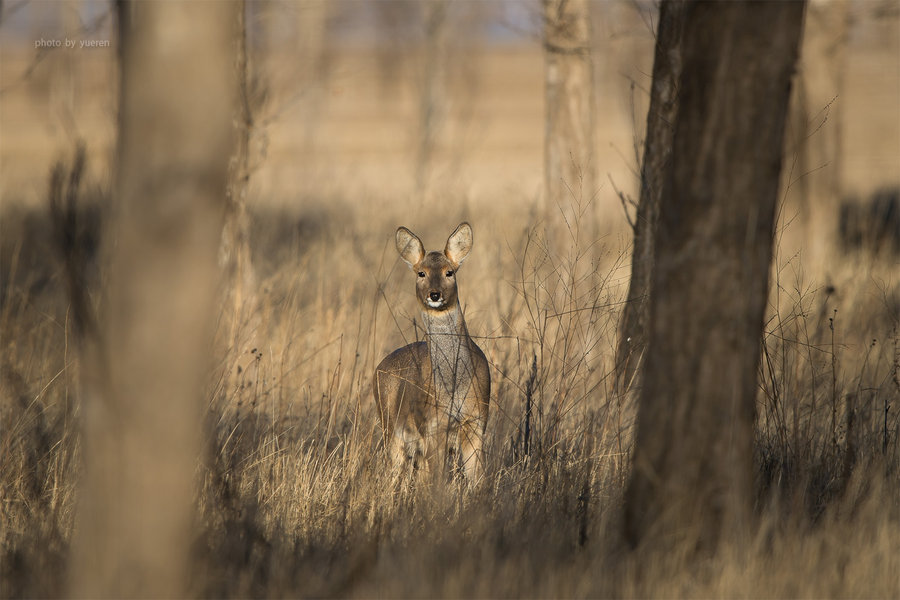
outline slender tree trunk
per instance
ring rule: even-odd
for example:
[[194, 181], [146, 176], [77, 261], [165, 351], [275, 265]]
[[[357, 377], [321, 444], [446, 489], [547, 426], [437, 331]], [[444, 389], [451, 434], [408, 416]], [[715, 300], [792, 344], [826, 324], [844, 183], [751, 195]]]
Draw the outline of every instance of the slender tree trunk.
[[802, 179], [808, 193], [802, 196], [801, 213], [805, 231], [803, 254], [805, 270], [818, 278], [827, 277], [834, 246], [830, 243], [837, 229], [838, 208], [843, 195], [843, 176], [844, 154], [843, 144], [844, 84], [847, 67], [847, 44], [850, 22], [849, 3], [845, 0], [816, 3], [810, 7], [809, 15], [810, 27], [815, 22], [820, 34], [810, 38], [804, 49], [802, 69], [798, 76], [803, 80], [805, 108], [807, 114], [809, 134], [804, 143], [805, 170], [795, 169], [792, 180]]
[[122, 4], [128, 31], [123, 31], [117, 177], [113, 222], [105, 250], [110, 272], [96, 351], [87, 357], [92, 391], [84, 399], [83, 476], [71, 570], [71, 595], [82, 597], [172, 597], [188, 595], [194, 478], [199, 452], [200, 413], [217, 287], [216, 251], [221, 233], [232, 132], [233, 69], [229, 60], [233, 28], [233, 4], [224, 2], [144, 2]]
[[[81, 65], [75, 52], [66, 49], [56, 57], [53, 66], [54, 73], [51, 79], [51, 119], [61, 124], [69, 136], [77, 138], [81, 135], [78, 129], [78, 122], [76, 117], [78, 110], [81, 82], [79, 75], [81, 69]], [[81, 2], [77, 0], [66, 0], [57, 4], [64, 30], [64, 38], [75, 40], [82, 38], [80, 15]]]
[[634, 234], [631, 277], [627, 299], [621, 319], [616, 357], [617, 381], [620, 390], [624, 391], [631, 385], [641, 361], [646, 343], [650, 286], [653, 262], [653, 244], [656, 232], [664, 175], [671, 158], [674, 128], [678, 112], [678, 83], [682, 66], [681, 48], [685, 8], [685, 0], [665, 0], [660, 7], [651, 90], [641, 171], [640, 194], [633, 230]]
[[[304, 112], [303, 133], [304, 155], [315, 156], [317, 145], [320, 141], [317, 136], [321, 122], [322, 107], [327, 100], [326, 92], [329, 57], [327, 36], [329, 15], [331, 8], [331, 0], [307, 0], [297, 4], [298, 14], [296, 25], [297, 36], [296, 43], [297, 62], [300, 66], [299, 71], [299, 79], [304, 87], [302, 108]], [[313, 164], [308, 166], [311, 174], [317, 166]]]
[[420, 100], [420, 122], [418, 151], [416, 158], [416, 188], [420, 197], [427, 197], [432, 190], [432, 180], [434, 176], [434, 156], [441, 129], [446, 121], [447, 105], [446, 99], [447, 95], [448, 13], [449, 6], [447, 0], [433, 0], [424, 4], [425, 32], [425, 56], [423, 74], [423, 84]]
[[254, 92], [251, 81], [251, 63], [248, 49], [247, 12], [246, 0], [238, 0], [236, 8], [236, 39], [235, 68], [237, 80], [237, 130], [235, 152], [231, 159], [227, 208], [221, 243], [219, 260], [224, 272], [224, 284], [228, 301], [225, 308], [229, 324], [229, 341], [239, 347], [243, 345], [239, 339], [242, 327], [249, 329], [251, 337], [255, 328], [248, 321], [256, 311], [256, 278], [251, 259], [249, 215], [247, 211], [246, 200], [251, 172], [250, 154], [251, 138], [255, 124], [253, 107]]
[[752, 450], [758, 363], [763, 323], [789, 91], [801, 33], [805, 4], [800, 2], [735, 2], [695, 2], [686, 5], [679, 103], [671, 160], [664, 179], [655, 247], [646, 366], [640, 397], [633, 468], [626, 495], [625, 534], [632, 544], [712, 550], [723, 539], [739, 541], [750, 523], [753, 475]]
[[547, 209], [552, 214], [560, 209], [570, 231], [574, 229], [577, 220], [586, 216], [589, 223], [581, 223], [582, 227], [589, 230], [595, 219], [590, 207], [596, 184], [594, 160], [594, 103], [593, 70], [591, 58], [591, 27], [587, 0], [543, 0], [544, 16], [545, 82], [546, 117], [545, 122], [545, 190]]

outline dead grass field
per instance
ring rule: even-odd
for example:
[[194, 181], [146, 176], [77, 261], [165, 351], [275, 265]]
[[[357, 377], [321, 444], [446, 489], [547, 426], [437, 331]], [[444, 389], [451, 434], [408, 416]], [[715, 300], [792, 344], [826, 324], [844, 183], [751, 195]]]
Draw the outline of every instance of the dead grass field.
[[[259, 282], [259, 310], [236, 343], [228, 342], [223, 321], [211, 358], [197, 494], [193, 595], [205, 597], [342, 596], [365, 597], [900, 597], [900, 267], [897, 257], [838, 251], [833, 230], [804, 228], [795, 176], [786, 191], [758, 391], [757, 534], [699, 565], [678, 554], [639, 562], [621, 545], [618, 530], [634, 414], [633, 398], [616, 394], [611, 377], [615, 330], [629, 272], [629, 231], [611, 183], [635, 196], [635, 138], [643, 128], [653, 38], [639, 22], [624, 19], [607, 25], [597, 53], [598, 159], [601, 187], [593, 203], [573, 197], [585, 220], [597, 220], [600, 239], [547, 239], [557, 212], [542, 205], [543, 64], [537, 43], [464, 48], [450, 71], [452, 83], [428, 193], [416, 193], [414, 171], [417, 125], [417, 54], [410, 53], [386, 82], [380, 75], [377, 52], [347, 46], [334, 49], [325, 78], [314, 78], [291, 56], [275, 56], [265, 64], [269, 94], [252, 146], [255, 169], [249, 194], [254, 262]], [[22, 46], [4, 48], [0, 69], [0, 355], [0, 597], [64, 595], [80, 464], [77, 349], [46, 211], [47, 177], [53, 160], [70, 157], [76, 138], [87, 143], [89, 178], [82, 197], [84, 243], [96, 248], [116, 135], [113, 50], [82, 52], [68, 63], [52, 53], [23, 80], [35, 52]], [[416, 336], [413, 281], [393, 249], [393, 230], [405, 224], [435, 248], [463, 218], [473, 224], [476, 244], [459, 277], [468, 326], [490, 361], [494, 381], [485, 480], [468, 492], [457, 485], [394, 487], [387, 474], [371, 392], [371, 371], [385, 353]], [[900, 182], [900, 36], [896, 15], [886, 22], [854, 25], [841, 100], [842, 160], [813, 165], [812, 179], [839, 167], [844, 193], [864, 194]], [[821, 264], [808, 264], [802, 250], [813, 236], [830, 249]], [[525, 452], [524, 423], [527, 394], [535, 403], [529, 451]], [[831, 118], [809, 139], [812, 146], [834, 122]], [[839, 94], [820, 81], [824, 103]]]

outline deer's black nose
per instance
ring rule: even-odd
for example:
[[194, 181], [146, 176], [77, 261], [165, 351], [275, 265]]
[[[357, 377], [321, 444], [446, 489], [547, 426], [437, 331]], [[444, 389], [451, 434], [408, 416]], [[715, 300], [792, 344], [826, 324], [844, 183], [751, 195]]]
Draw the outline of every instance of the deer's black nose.
[[429, 297], [432, 301], [436, 302], [440, 300], [441, 296], [440, 292], [433, 291], [429, 293]]

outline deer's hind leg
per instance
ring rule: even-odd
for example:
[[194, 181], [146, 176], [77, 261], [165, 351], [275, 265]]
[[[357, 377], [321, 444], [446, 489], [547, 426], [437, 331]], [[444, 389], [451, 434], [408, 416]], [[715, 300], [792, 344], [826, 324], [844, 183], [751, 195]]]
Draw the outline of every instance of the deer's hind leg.
[[427, 463], [425, 459], [426, 449], [425, 441], [410, 418], [402, 422], [398, 423], [394, 430], [390, 443], [390, 451], [391, 463], [395, 470], [404, 470], [411, 467], [414, 471], [418, 471], [426, 467]]

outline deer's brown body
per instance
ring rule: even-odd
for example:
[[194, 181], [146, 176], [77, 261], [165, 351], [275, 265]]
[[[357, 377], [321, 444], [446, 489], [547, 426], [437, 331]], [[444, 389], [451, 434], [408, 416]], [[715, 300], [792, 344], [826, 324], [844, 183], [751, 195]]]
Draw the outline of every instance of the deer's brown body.
[[457, 295], [456, 271], [471, 249], [473, 239], [471, 227], [464, 222], [451, 235], [443, 252], [425, 252], [421, 241], [407, 229], [399, 227], [396, 238], [398, 252], [417, 275], [417, 296], [422, 308], [427, 340], [410, 344], [394, 351], [377, 366], [374, 378], [374, 393], [383, 428], [385, 444], [393, 463], [398, 466], [411, 462], [414, 467], [428, 469], [436, 462], [449, 458], [453, 466], [461, 465], [470, 481], [479, 477], [483, 464], [481, 454], [484, 433], [489, 413], [490, 376], [488, 363], [482, 351], [469, 336]]

